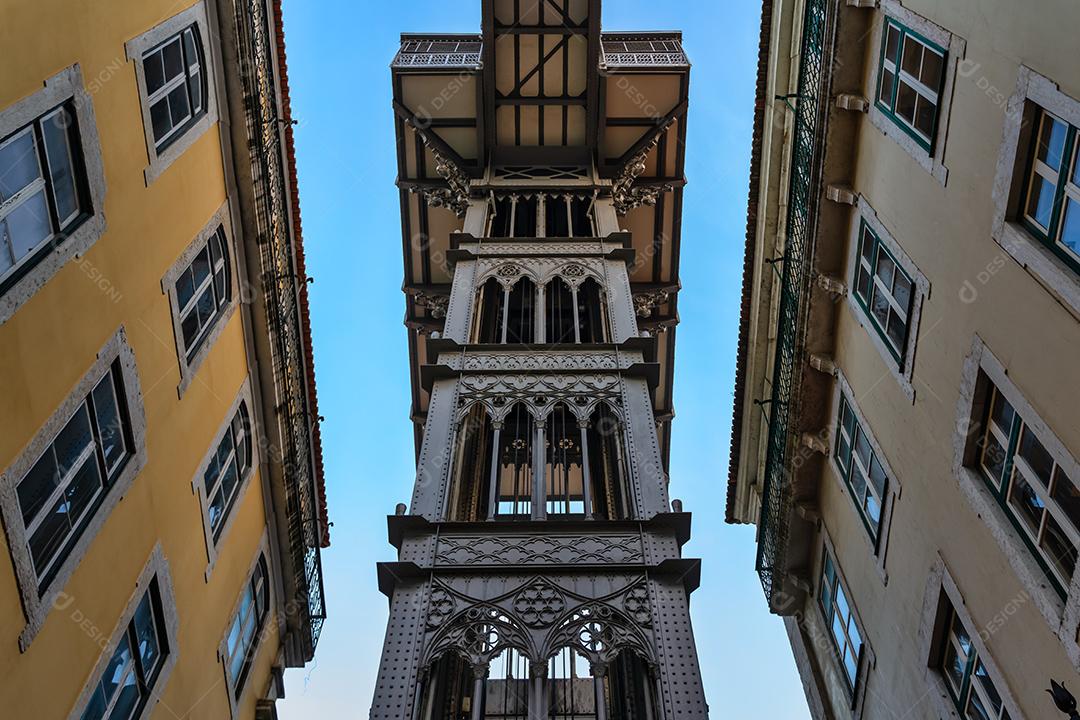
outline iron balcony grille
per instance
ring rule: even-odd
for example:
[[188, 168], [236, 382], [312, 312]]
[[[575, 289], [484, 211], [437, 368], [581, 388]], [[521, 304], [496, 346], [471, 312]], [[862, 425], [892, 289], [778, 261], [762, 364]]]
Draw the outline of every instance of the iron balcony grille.
[[681, 37], [677, 34], [659, 35], [605, 35], [602, 40], [602, 65], [609, 68], [616, 67], [688, 67], [690, 63], [682, 47]]
[[787, 218], [787, 233], [782, 266], [773, 385], [763, 486], [756, 567], [770, 605], [775, 590], [786, 571], [786, 558], [792, 497], [788, 458], [792, 432], [790, 424], [803, 348], [805, 302], [811, 270], [811, 246], [816, 218], [817, 182], [820, 172], [820, 134], [823, 118], [821, 95], [825, 84], [826, 0], [806, 0], [796, 103]]
[[309, 650], [313, 656], [326, 615], [323, 594], [319, 525], [313, 460], [312, 419], [309, 406], [302, 322], [286, 185], [281, 131], [284, 124], [277, 114], [277, 92], [268, 12], [264, 0], [245, 0], [236, 3], [237, 25], [244, 61], [250, 64], [242, 70], [248, 116], [248, 134], [251, 139], [252, 174], [256, 197], [258, 238], [266, 311], [270, 334], [280, 429], [280, 459], [285, 486], [290, 557], [297, 597], [286, 604], [300, 614], [300, 623], [310, 629]]
[[482, 64], [482, 42], [477, 39], [445, 38], [404, 38], [399, 51], [392, 62], [392, 68], [454, 68], [479, 69]]

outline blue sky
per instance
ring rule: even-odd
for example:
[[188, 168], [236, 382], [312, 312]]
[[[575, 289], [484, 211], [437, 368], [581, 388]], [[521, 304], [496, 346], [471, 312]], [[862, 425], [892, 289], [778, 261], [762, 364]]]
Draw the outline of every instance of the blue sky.
[[[415, 0], [387, 2], [285, 0], [285, 25], [297, 143], [304, 236], [312, 285], [313, 329], [321, 409], [333, 546], [323, 555], [329, 616], [314, 664], [286, 673], [287, 698], [278, 705], [282, 719], [367, 718], [389, 606], [376, 587], [375, 562], [395, 559], [387, 541], [385, 516], [410, 498], [414, 467], [402, 281], [403, 276], [389, 68], [401, 32], [477, 32], [480, 24], [480, 0]], [[754, 570], [754, 529], [723, 524], [758, 36], [759, 5], [751, 2], [608, 0], [603, 11], [605, 30], [682, 29], [693, 66], [682, 249], [682, 285], [675, 393], [676, 407], [671, 469], [672, 491], [694, 515], [694, 533], [686, 554], [704, 559], [702, 586], [692, 597], [692, 610], [707, 696], [714, 717], [805, 720], [809, 715], [780, 619], [769, 615]]]

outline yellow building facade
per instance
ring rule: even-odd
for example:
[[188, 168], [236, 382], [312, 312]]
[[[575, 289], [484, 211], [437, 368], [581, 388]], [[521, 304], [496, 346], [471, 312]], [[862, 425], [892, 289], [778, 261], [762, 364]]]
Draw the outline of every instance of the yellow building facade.
[[758, 525], [758, 567], [771, 611], [784, 617], [813, 718], [1063, 718], [1047, 690], [1055, 679], [1077, 690], [1080, 520], [1080, 429], [1077, 406], [1080, 299], [1080, 85], [1073, 34], [1080, 12], [1075, 4], [915, 0], [807, 0], [790, 3], [764, 1], [743, 308], [727, 520]]
[[324, 617], [319, 551], [328, 541], [302, 249], [279, 2], [224, 0], [126, 2], [102, 7], [54, 0], [12, 0], [0, 8], [0, 43], [7, 61], [0, 68], [0, 369], [7, 379], [0, 393], [0, 491], [6, 552], [0, 553], [0, 713], [9, 718], [274, 718], [273, 701], [282, 694], [282, 670], [311, 660]]

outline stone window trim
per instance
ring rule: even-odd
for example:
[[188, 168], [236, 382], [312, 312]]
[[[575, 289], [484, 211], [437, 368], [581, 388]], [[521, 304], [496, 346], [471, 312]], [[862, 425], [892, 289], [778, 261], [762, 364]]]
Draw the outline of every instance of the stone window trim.
[[[241, 292], [237, 267], [237, 248], [234, 238], [229, 201], [225, 201], [161, 279], [162, 292], [168, 296], [181, 378], [177, 388], [178, 396], [182, 398], [218, 339], [228, 324], [238, 305]], [[202, 341], [199, 349], [189, 362], [186, 358], [179, 304], [176, 293], [176, 283], [178, 278], [190, 265], [197, 254], [201, 252], [218, 228], [223, 228], [226, 249], [231, 253], [227, 264], [231, 287], [229, 302], [215, 321], [214, 326]]]
[[[148, 187], [158, 178], [218, 120], [218, 104], [216, 88], [216, 75], [213, 61], [214, 55], [209, 43], [211, 32], [204, 0], [200, 0], [193, 5], [125, 43], [126, 56], [134, 65], [149, 164], [144, 171], [145, 183]], [[203, 53], [203, 62], [206, 72], [206, 110], [204, 115], [159, 153], [154, 140], [146, 81], [142, 60], [144, 54], [177, 33], [192, 25], [197, 25]]]
[[1054, 457], [1060, 461], [1069, 477], [1080, 477], [1080, 465], [1008, 375], [1008, 371], [980, 337], [976, 336], [962, 372], [957, 413], [957, 429], [954, 439], [954, 474], [971, 509], [981, 517], [1025, 590], [1039, 610], [1053, 634], [1057, 636], [1073, 665], [1080, 671], [1080, 645], [1076, 633], [1080, 625], [1080, 571], [1074, 573], [1064, 601], [1049, 581], [1045, 572], [989, 488], [980, 471], [970, 466], [981, 436], [982, 422], [978, 396], [980, 375], [986, 376], [1032, 429]]
[[891, 138], [944, 187], [947, 183], [948, 169], [943, 162], [950, 120], [952, 100], [959, 62], [963, 59], [966, 53], [966, 41], [938, 25], [904, 7], [900, 0], [881, 0], [882, 17], [876, 22], [870, 39], [872, 64], [868, 77], [873, 86], [867, 92], [867, 98], [876, 98], [876, 84], [880, 75], [881, 55], [880, 50], [887, 17], [918, 33], [947, 51], [943, 88], [939, 97], [937, 124], [933, 149], [928, 151], [898, 125], [871, 100], [868, 114], [870, 122], [885, 135]]
[[[864, 196], [859, 195], [849, 234], [847, 281], [848, 285], [847, 302], [855, 317], [908, 399], [913, 405], [915, 400], [914, 373], [917, 344], [923, 307], [931, 292], [930, 282], [886, 227]], [[891, 351], [855, 297], [856, 276], [859, 268], [859, 252], [861, 231], [863, 223], [871, 229], [896, 262], [913, 282], [913, 296], [908, 318], [907, 337], [902, 361], [899, 365]]]
[[[946, 599], [968, 632], [979, 657], [992, 679], [1010, 716], [1014, 718], [1024, 717], [999, 667], [985, 645], [1007, 617], [1004, 610], [985, 624], [976, 623], [966, 605], [963, 594], [943, 558], [938, 554], [928, 576], [917, 638], [920, 656], [926, 659], [924, 672], [928, 690], [939, 717], [949, 720], [963, 720], [957, 710], [938, 665], [938, 631], [942, 599]], [[1009, 603], [1020, 602], [1016, 598]]]
[[1080, 317], [1080, 277], [1046, 245], [1030, 233], [1018, 220], [1018, 210], [1025, 185], [1032, 115], [1036, 105], [1056, 115], [1071, 125], [1080, 126], [1080, 100], [1064, 94], [1056, 83], [1027, 66], [1020, 66], [1016, 90], [1009, 100], [1005, 114], [1002, 145], [999, 156], [993, 190], [994, 214], [992, 236], [1001, 248], [1074, 314]]
[[[19, 637], [20, 651], [25, 652], [43, 626], [59, 595], [68, 582], [113, 510], [130, 488], [135, 478], [147, 462], [145, 413], [134, 354], [122, 326], [97, 353], [97, 359], [18, 456], [0, 476], [0, 511], [27, 622]], [[17, 486], [107, 370], [118, 358], [120, 364], [133, 441], [134, 451], [68, 555], [59, 566], [53, 579], [40, 591], [23, 524], [16, 490]]]
[[[259, 445], [254, 416], [253, 396], [249, 377], [243, 383], [236, 397], [227, 410], [223, 420], [196, 471], [192, 480], [192, 492], [197, 496], [199, 501], [208, 561], [204, 576], [205, 581], [209, 582], [220, 553], [219, 548], [223, 545], [237, 514], [237, 509], [244, 499], [259, 465]], [[215, 542], [209, 520], [210, 501], [206, 494], [203, 477], [220, 444], [226, 433], [230, 432], [234, 417], [242, 403], [246, 404], [251, 424], [251, 450], [252, 454], [247, 471], [238, 481], [239, 485], [230, 511], [225, 517], [218, 540]]]
[[70, 259], [82, 257], [102, 235], [106, 228], [104, 205], [106, 190], [103, 160], [91, 93], [84, 87], [82, 72], [77, 63], [46, 79], [43, 88], [0, 112], [0, 138], [6, 137], [62, 103], [71, 102], [75, 112], [78, 125], [79, 145], [86, 176], [91, 215], [68, 236], [62, 237], [51, 253], [36, 264], [7, 292], [0, 296], [0, 325], [4, 324], [58, 272]]
[[[848, 406], [870, 443], [872, 451], [882, 466], [888, 479], [881, 515], [879, 534], [876, 544], [869, 534], [863, 534], [869, 549], [875, 560], [875, 566], [883, 585], [888, 585], [888, 573], [886, 567], [886, 561], [892, 520], [896, 502], [902, 494], [902, 483], [897, 473], [892, 469], [882, 448], [878, 442], [867, 419], [858, 404], [857, 396], [850, 386], [844, 373], [838, 367], [837, 372], [837, 381], [834, 385], [833, 394], [832, 417], [837, 419], [841, 398], [846, 396]], [[834, 478], [842, 492], [850, 497], [850, 491], [844, 478], [836, 456], [836, 439], [840, 429], [834, 426], [830, 444], [830, 467]], [[856, 507], [855, 512], [860, 513]]]
[[97, 662], [88, 677], [85, 685], [67, 720], [79, 720], [90, 700], [95, 688], [95, 682], [105, 671], [111, 658], [128, 627], [141, 600], [149, 589], [152, 579], [157, 579], [168, 651], [153, 687], [147, 689], [150, 699], [133, 720], [144, 720], [149, 717], [178, 660], [180, 621], [176, 606], [175, 595], [168, 561], [159, 542], [140, 574], [130, 598]]
[[832, 557], [833, 565], [841, 586], [845, 592], [862, 641], [862, 648], [854, 693], [848, 695], [847, 707], [851, 720], [862, 720], [866, 705], [867, 687], [871, 672], [876, 666], [876, 657], [870, 640], [865, 633], [866, 628], [851, 592], [851, 587], [844, 572], [834, 544], [826, 527], [822, 522], [820, 547], [813, 569], [814, 587], [808, 601], [813, 605], [811, 612], [820, 625], [820, 631], [808, 628], [825, 672], [836, 675], [836, 686], [844, 686], [846, 682], [844, 678], [845, 672], [835, 650], [830, 628], [826, 625], [820, 602], [821, 583], [826, 553]]
[[268, 532], [264, 531], [257, 550], [239, 588], [236, 601], [227, 616], [224, 631], [218, 647], [217, 659], [221, 666], [230, 707], [230, 718], [238, 718], [241, 701], [252, 689], [252, 678], [248, 676], [238, 698], [227, 668], [228, 655], [227, 651], [228, 635], [234, 619], [238, 612], [246, 589], [256, 572], [260, 561], [265, 561], [267, 569], [268, 613], [265, 623], [256, 633], [256, 639], [250, 652], [253, 658], [257, 658], [267, 636], [274, 632], [279, 632], [280, 628], [275, 615], [278, 601], [278, 589], [275, 579], [277, 575], [273, 563]]

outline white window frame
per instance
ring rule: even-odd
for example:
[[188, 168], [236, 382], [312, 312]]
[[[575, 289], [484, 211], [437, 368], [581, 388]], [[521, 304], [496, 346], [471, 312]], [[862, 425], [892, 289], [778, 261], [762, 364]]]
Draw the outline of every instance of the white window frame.
[[[886, 564], [892, 520], [896, 502], [902, 494], [903, 486], [898, 474], [891, 467], [882, 448], [878, 442], [865, 415], [856, 400], [857, 396], [842, 371], [838, 369], [833, 392], [832, 417], [839, 421], [839, 410], [841, 399], [846, 398], [847, 407], [852, 414], [857, 425], [868, 441], [872, 452], [881, 466], [887, 478], [885, 495], [881, 500], [881, 517], [876, 544], [867, 531], [862, 534], [875, 561], [875, 566], [883, 585], [888, 583]], [[839, 488], [845, 493], [851, 492], [844, 475], [845, 470], [837, 455], [837, 439], [844, 430], [837, 425], [830, 445], [831, 467]], [[863, 523], [862, 510], [856, 506], [855, 512], [860, 514], [860, 523]], [[852, 456], [854, 463], [855, 455], [853, 447]]]
[[228, 615], [222, 638], [218, 647], [218, 656], [230, 707], [230, 718], [238, 718], [239, 708], [247, 694], [252, 692], [253, 683], [251, 673], [246, 677], [239, 693], [233, 683], [228, 667], [230, 658], [227, 650], [229, 633], [242, 604], [244, 594], [247, 590], [261, 561], [265, 562], [267, 573], [266, 581], [268, 610], [261, 627], [257, 628], [254, 641], [249, 651], [252, 671], [257, 662], [265, 640], [273, 632], [281, 632], [279, 616], [277, 612], [278, 593], [275, 568], [268, 536], [265, 532], [237, 594], [237, 598], [232, 609]]
[[20, 307], [44, 287], [53, 276], [72, 259], [80, 257], [90, 249], [105, 231], [106, 225], [104, 213], [105, 184], [103, 163], [92, 98], [84, 87], [80, 66], [75, 64], [47, 79], [42, 89], [0, 111], [0, 138], [6, 138], [45, 115], [58, 106], [68, 102], [74, 111], [79, 131], [79, 146], [88, 194], [86, 212], [89, 216], [59, 243], [55, 243], [54, 249], [28, 269], [20, 279], [0, 297], [0, 326], [10, 320]]
[[[98, 352], [96, 360], [20, 453], [0, 475], [0, 510], [27, 623], [19, 637], [20, 650], [25, 651], [44, 625], [57, 597], [66, 585], [114, 509], [128, 490], [147, 461], [146, 441], [146, 420], [134, 354], [122, 326]], [[40, 589], [27, 541], [28, 536], [23, 526], [16, 488], [95, 386], [117, 359], [119, 359], [133, 443], [132, 454], [123, 470], [114, 481], [89, 522], [51, 580]]]
[[[914, 366], [924, 302], [930, 297], [931, 287], [929, 280], [886, 227], [865, 197], [859, 194], [856, 206], [857, 212], [852, 215], [848, 247], [848, 269], [846, 275], [848, 283], [847, 303], [860, 326], [864, 328], [868, 337], [892, 375], [910, 402], [914, 403], [916, 392], [914, 385]], [[862, 227], [864, 223], [876, 236], [881, 246], [886, 249], [894, 262], [912, 281], [911, 307], [907, 317], [907, 335], [904, 348], [900, 352], [902, 360], [898, 363], [892, 350], [856, 297], [856, 286], [861, 259], [860, 252]], [[871, 289], [876, 278], [871, 276]]]
[[[1022, 720], [1025, 716], [1020, 709], [1010, 688], [984, 641], [993, 637], [982, 630], [989, 626], [977, 624], [972, 617], [959, 588], [943, 558], [938, 555], [927, 579], [921, 618], [917, 636], [920, 648], [920, 656], [926, 660], [924, 667], [924, 679], [928, 687], [928, 695], [932, 700], [938, 716], [947, 720], [964, 720], [959, 713], [938, 663], [942, 638], [937, 634], [943, 598], [948, 601], [960, 622], [968, 632], [974, 649], [986, 669], [1002, 699], [1003, 704], [1013, 720]], [[1008, 615], [1015, 611], [1015, 606], [1019, 601], [1013, 600], [1001, 612]], [[944, 642], [950, 641], [946, 635]]]
[[1009, 100], [1005, 111], [1003, 139], [998, 161], [993, 191], [994, 213], [992, 236], [1005, 252], [1030, 273], [1048, 292], [1080, 316], [1080, 276], [1039, 239], [1033, 236], [1018, 220], [1026, 208], [1027, 164], [1031, 123], [1036, 105], [1070, 125], [1080, 127], [1080, 100], [1065, 94], [1055, 82], [1026, 66], [1021, 66], [1018, 73], [1017, 88]]
[[1039, 610], [1051, 631], [1059, 640], [1075, 667], [1080, 671], [1080, 644], [1077, 639], [1077, 631], [1080, 626], [1080, 568], [1074, 573], [1064, 601], [1046, 579], [1042, 567], [987, 484], [981, 469], [975, 469], [983, 433], [982, 420], [986, 398], [978, 396], [981, 374], [991, 381], [1032, 429], [1045, 447], [1071, 478], [1080, 478], [1080, 465], [1016, 385], [1001, 362], [977, 335], [964, 365], [958, 402], [953, 474], [971, 508], [985, 523], [1020, 582]]
[[[245, 498], [259, 464], [259, 443], [253, 398], [250, 379], [246, 379], [228, 409], [192, 479], [192, 491], [198, 498], [200, 505], [208, 563], [204, 575], [205, 581], [209, 581], [231, 527]], [[226, 433], [232, 432], [232, 423], [242, 403], [246, 406], [250, 423], [251, 453], [248, 467], [238, 479], [232, 502], [224, 518], [216, 542], [209, 518], [210, 499], [205, 490], [204, 475], [217, 452], [219, 446]]]
[[[880, 18], [875, 20], [870, 40], [872, 49], [872, 66], [868, 75], [872, 90], [865, 95], [871, 99], [868, 114], [870, 122], [885, 135], [891, 138], [925, 170], [943, 186], [947, 184], [948, 170], [943, 161], [945, 154], [950, 120], [952, 100], [958, 64], [966, 55], [966, 41], [938, 25], [906, 8], [899, 0], [880, 0]], [[881, 50], [888, 18], [916, 32], [947, 51], [947, 55], [943, 69], [944, 80], [937, 108], [937, 121], [932, 152], [924, 148], [877, 105], [878, 85], [881, 75]]]
[[102, 652], [95, 666], [91, 671], [72, 710], [68, 716], [68, 720], [80, 720], [90, 701], [98, 681], [106, 670], [113, 655], [126, 633], [139, 604], [149, 590], [152, 581], [156, 578], [161, 604], [162, 617], [168, 651], [163, 658], [163, 664], [152, 687], [147, 688], [148, 700], [141, 711], [134, 716], [131, 720], [145, 720], [150, 717], [163, 689], [166, 685], [179, 657], [179, 620], [169, 565], [159, 542], [155, 547], [135, 583], [135, 588], [118, 620], [107, 644], [102, 647]]
[[[240, 302], [240, 293], [238, 263], [238, 249], [234, 237], [229, 201], [225, 201], [177, 259], [161, 280], [162, 291], [169, 298], [175, 342], [181, 377], [177, 387], [178, 396], [182, 398], [221, 335], [229, 323]], [[186, 352], [182, 329], [183, 311], [179, 306], [176, 290], [176, 282], [219, 229], [223, 235], [225, 249], [229, 254], [227, 265], [230, 294], [229, 300], [206, 329], [200, 347], [189, 361]], [[193, 301], [198, 298], [197, 291]]]
[[[158, 178], [218, 120], [218, 108], [216, 78], [213, 49], [210, 42], [211, 32], [204, 0], [197, 3], [126, 43], [125, 48], [127, 59], [133, 63], [137, 82], [137, 91], [141, 107], [149, 166], [144, 171], [145, 182], [148, 187]], [[148, 93], [143, 61], [145, 55], [193, 25], [197, 27], [203, 62], [200, 66], [205, 77], [206, 94], [204, 98], [205, 114], [195, 122], [187, 126], [183, 132], [174, 136], [167, 146], [159, 152], [154, 137], [150, 111], [151, 99]]]

